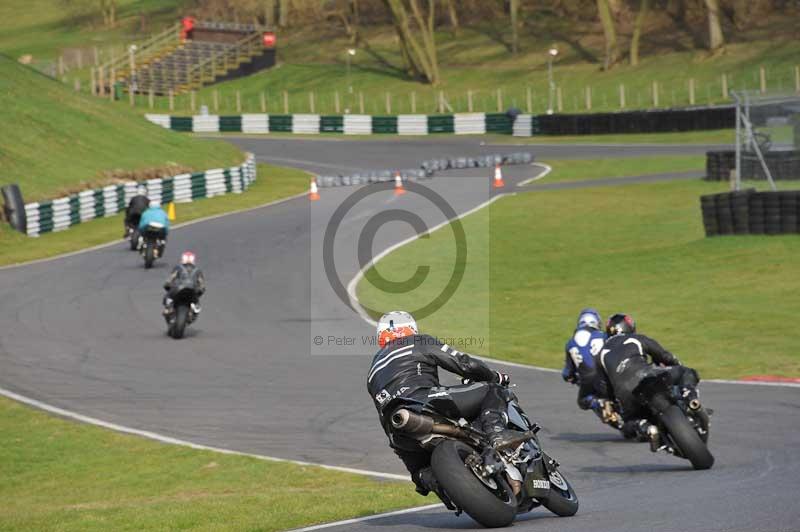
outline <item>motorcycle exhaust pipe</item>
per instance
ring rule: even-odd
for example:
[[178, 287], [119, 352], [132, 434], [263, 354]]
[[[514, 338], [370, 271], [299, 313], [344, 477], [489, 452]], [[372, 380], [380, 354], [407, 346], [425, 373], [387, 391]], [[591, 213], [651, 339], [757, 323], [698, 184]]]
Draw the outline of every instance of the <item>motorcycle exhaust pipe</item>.
[[695, 398], [690, 401], [688, 406], [691, 410], [696, 411], [700, 409], [701, 405], [700, 401], [699, 400]]
[[435, 423], [431, 417], [414, 413], [406, 409], [399, 409], [393, 413], [390, 420], [393, 428], [411, 434], [419, 435], [436, 434], [446, 435], [461, 438], [465, 437], [465, 433], [457, 427], [446, 424]]

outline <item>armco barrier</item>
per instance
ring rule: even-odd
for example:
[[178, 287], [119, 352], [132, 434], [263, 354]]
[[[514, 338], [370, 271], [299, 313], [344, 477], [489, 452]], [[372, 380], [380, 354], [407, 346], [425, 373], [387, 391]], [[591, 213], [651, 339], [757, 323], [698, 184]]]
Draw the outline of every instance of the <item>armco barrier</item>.
[[96, 218], [110, 216], [125, 210], [130, 198], [137, 194], [138, 187], [144, 187], [152, 204], [158, 205], [170, 202], [187, 202], [199, 198], [212, 197], [228, 193], [242, 193], [256, 178], [255, 156], [249, 153], [242, 165], [224, 169], [219, 169], [158, 179], [153, 179], [142, 182], [129, 182], [81, 192], [71, 196], [44, 202], [25, 204], [25, 212], [27, 220], [26, 233], [30, 236], [37, 236], [43, 233], [63, 230], [80, 223]]
[[794, 234], [800, 233], [800, 226], [797, 221], [800, 217], [800, 191], [757, 192], [753, 189], [701, 196], [700, 200], [704, 229], [707, 237], [720, 235], [745, 234], [761, 235]]

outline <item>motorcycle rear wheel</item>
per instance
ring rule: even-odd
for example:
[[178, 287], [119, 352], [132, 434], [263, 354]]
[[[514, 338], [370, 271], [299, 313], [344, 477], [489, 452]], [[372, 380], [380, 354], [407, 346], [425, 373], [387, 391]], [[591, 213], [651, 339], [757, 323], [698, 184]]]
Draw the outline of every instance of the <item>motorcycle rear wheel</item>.
[[691, 463], [695, 470], [700, 470], [710, 469], [713, 466], [714, 458], [703, 441], [698, 433], [677, 405], [672, 405], [664, 411], [661, 416], [661, 420], [675, 444], [679, 447], [680, 451]]
[[176, 306], [174, 319], [170, 328], [170, 335], [175, 339], [179, 339], [183, 338], [188, 319], [189, 309], [187, 305], [182, 304]]
[[144, 262], [145, 269], [149, 269], [152, 268], [155, 257], [155, 252], [153, 243], [145, 243]]
[[129, 236], [130, 251], [136, 251], [138, 248], [138, 243], [140, 235], [138, 229], [132, 229]]
[[512, 489], [503, 478], [494, 479], [497, 488], [496, 492], [480, 479], [465, 462], [466, 458], [476, 452], [472, 447], [460, 441], [454, 440], [446, 440], [437, 446], [431, 457], [432, 470], [439, 484], [454, 503], [479, 523], [488, 528], [506, 527], [512, 523], [516, 515], [517, 501]]

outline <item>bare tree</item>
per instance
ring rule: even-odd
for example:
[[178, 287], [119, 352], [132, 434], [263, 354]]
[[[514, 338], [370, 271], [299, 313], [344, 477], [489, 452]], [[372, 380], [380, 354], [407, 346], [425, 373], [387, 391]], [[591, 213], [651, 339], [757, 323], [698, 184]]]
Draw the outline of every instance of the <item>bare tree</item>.
[[511, 50], [513, 54], [518, 53], [519, 49], [518, 15], [519, 13], [519, 0], [510, 0], [509, 6], [509, 10], [512, 38], [512, 43]]
[[709, 50], [717, 50], [722, 48], [725, 44], [724, 37], [721, 26], [719, 0], [705, 0], [705, 4], [707, 9], [708, 15], [709, 37]]
[[649, 0], [640, 0], [640, 7], [635, 19], [633, 33], [630, 46], [630, 64], [636, 67], [639, 63], [639, 49], [642, 27], [649, 8]]
[[457, 36], [459, 34], [460, 26], [457, 7], [456, 4], [456, 0], [446, 0], [450, 25], [453, 31], [453, 34]]
[[290, 0], [280, 0], [279, 5], [279, 12], [278, 25], [282, 28], [286, 28], [289, 24], [290, 8]]
[[108, 27], [112, 27], [116, 25], [116, 0], [100, 0], [100, 7], [103, 18], [104, 25]]
[[433, 85], [437, 85], [439, 81], [439, 72], [434, 30], [436, 0], [425, 0], [427, 5], [427, 13], [420, 8], [419, 0], [383, 0], [389, 9], [399, 38], [403, 58], [410, 75], [423, 78]]
[[608, 0], [597, 0], [597, 5], [599, 17], [602, 24], [605, 41], [604, 69], [607, 70], [613, 67], [619, 61], [619, 50], [614, 19], [611, 12]]

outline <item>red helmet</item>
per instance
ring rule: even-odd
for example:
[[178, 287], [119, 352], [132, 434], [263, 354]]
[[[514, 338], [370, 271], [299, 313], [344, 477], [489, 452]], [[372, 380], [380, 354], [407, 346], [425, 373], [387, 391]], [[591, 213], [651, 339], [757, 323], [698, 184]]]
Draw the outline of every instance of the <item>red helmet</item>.
[[195, 265], [195, 255], [193, 252], [189, 251], [185, 251], [181, 256], [181, 261], [180, 261], [182, 265], [186, 265], [188, 264]]
[[392, 311], [382, 316], [377, 325], [378, 344], [381, 348], [394, 340], [408, 336], [412, 336], [418, 334], [418, 328], [415, 320], [409, 313], [402, 311]]

